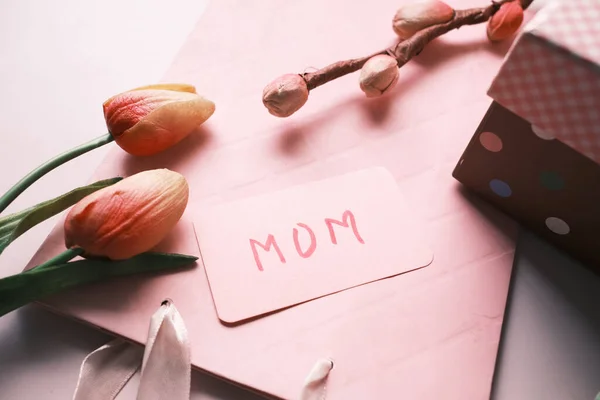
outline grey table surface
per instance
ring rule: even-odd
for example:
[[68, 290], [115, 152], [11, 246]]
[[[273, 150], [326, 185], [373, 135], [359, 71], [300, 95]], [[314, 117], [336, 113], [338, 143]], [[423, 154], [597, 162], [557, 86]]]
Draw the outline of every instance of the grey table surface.
[[[168, 3], [159, 0], [83, 2], [75, 0], [3, 0], [0, 4], [0, 85], [4, 99], [0, 101], [0, 168], [0, 191], [4, 191], [40, 162], [82, 142], [81, 138], [102, 134], [104, 126], [100, 105], [109, 96], [125, 89], [159, 80], [205, 8], [206, 0], [174, 0]], [[495, 400], [592, 400], [600, 390], [600, 277], [524, 230], [520, 235], [492, 396]], [[110, 339], [107, 335], [32, 306], [27, 306], [0, 319], [0, 399], [64, 399], [72, 397], [81, 361], [90, 352]], [[41, 180], [14, 203], [7, 211], [15, 211], [38, 201], [64, 192], [86, 181], [108, 150], [103, 147], [60, 168]], [[56, 222], [51, 219], [21, 237], [0, 258], [0, 277], [19, 272]], [[255, 399], [255, 396], [215, 379], [193, 373], [192, 399]], [[135, 399], [135, 379], [117, 398]]]

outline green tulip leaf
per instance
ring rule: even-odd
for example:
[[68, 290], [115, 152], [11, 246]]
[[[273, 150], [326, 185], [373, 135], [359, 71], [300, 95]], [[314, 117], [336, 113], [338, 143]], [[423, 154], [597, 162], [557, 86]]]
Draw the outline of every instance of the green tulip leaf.
[[58, 155], [39, 166], [24, 177], [0, 197], [0, 213], [4, 211], [21, 193], [42, 177], [59, 166], [79, 156], [113, 141], [115, 137], [108, 133]]
[[195, 262], [198, 257], [180, 254], [169, 253], [146, 252], [125, 260], [115, 261], [100, 259], [86, 259], [39, 268], [33, 268], [19, 274], [0, 279], [0, 317], [31, 302], [81, 285], [105, 281], [117, 277], [149, 272], [175, 269]]
[[77, 188], [67, 193], [53, 199], [38, 204], [22, 211], [0, 218], [0, 255], [6, 247], [21, 235], [34, 226], [72, 206], [88, 195], [98, 190], [114, 184], [123, 179], [118, 177], [95, 182], [89, 185]]

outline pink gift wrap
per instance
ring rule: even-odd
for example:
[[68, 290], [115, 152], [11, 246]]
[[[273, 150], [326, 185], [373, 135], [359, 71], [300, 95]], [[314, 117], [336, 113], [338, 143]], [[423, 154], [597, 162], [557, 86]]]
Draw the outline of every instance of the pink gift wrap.
[[554, 137], [600, 164], [600, 3], [596, 0], [555, 1], [538, 13], [525, 29], [521, 37], [516, 41], [489, 90], [489, 95], [503, 106], [534, 125], [543, 135]]
[[600, 208], [600, 101], [600, 2], [593, 0], [575, 0], [551, 3], [534, 16], [512, 47], [487, 93], [495, 100], [482, 119], [464, 153], [457, 160], [454, 176], [465, 185], [539, 235], [581, 261], [596, 272], [600, 271]]
[[[313, 91], [306, 106], [286, 120], [272, 117], [261, 103], [262, 88], [277, 76], [370, 53], [395, 41], [390, 21], [400, 3], [389, 0], [368, 3], [341, 1], [220, 0], [212, 2], [165, 76], [165, 81], [189, 82], [217, 105], [215, 114], [200, 129], [174, 148], [154, 157], [134, 158], [115, 146], [92, 179], [131, 174], [149, 168], [169, 168], [185, 175], [191, 186], [187, 215], [161, 249], [196, 254], [200, 251], [190, 222], [202, 208], [375, 166], [383, 167], [392, 174], [434, 254], [434, 262], [425, 268], [349, 289], [239, 324], [224, 324], [218, 319], [203, 264], [174, 273], [126, 278], [74, 290], [45, 300], [44, 304], [58, 312], [139, 343], [145, 342], [149, 318], [164, 298], [171, 298], [185, 320], [192, 346], [192, 364], [198, 369], [271, 397], [296, 399], [306, 376], [318, 358], [331, 357], [335, 364], [327, 383], [327, 399], [489, 399], [512, 267], [516, 224], [484, 203], [464, 192], [450, 173], [490, 102], [485, 93], [500, 65], [508, 44], [492, 45], [486, 39], [485, 26], [466, 27], [436, 40], [400, 71], [400, 84], [390, 93], [378, 99], [366, 99], [359, 88], [357, 74], [346, 76]], [[30, 267], [64, 250], [60, 223], [31, 261]], [[451, 1], [457, 9], [485, 5], [480, 1]]]

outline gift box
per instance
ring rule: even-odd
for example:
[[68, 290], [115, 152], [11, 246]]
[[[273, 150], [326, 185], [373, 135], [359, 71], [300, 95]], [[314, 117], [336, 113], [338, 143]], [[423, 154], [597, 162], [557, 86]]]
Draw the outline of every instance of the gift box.
[[600, 272], [600, 2], [593, 0], [572, 0], [549, 4], [534, 17], [514, 42], [488, 92], [493, 101], [453, 172], [455, 178], [532, 230], [596, 270]]

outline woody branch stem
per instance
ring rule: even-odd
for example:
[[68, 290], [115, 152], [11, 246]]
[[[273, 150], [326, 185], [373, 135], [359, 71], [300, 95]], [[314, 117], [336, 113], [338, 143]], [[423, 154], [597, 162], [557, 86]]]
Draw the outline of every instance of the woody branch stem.
[[[473, 25], [482, 23], [488, 21], [499, 9], [501, 5], [512, 0], [499, 0], [486, 7], [463, 10], [456, 10], [453, 18], [449, 21], [445, 23], [430, 26], [418, 32], [408, 39], [399, 42], [393, 46], [365, 57], [354, 59], [336, 62], [314, 72], [303, 74], [302, 76], [306, 83], [309, 91], [314, 89], [328, 82], [361, 69], [368, 60], [375, 55], [386, 54], [396, 58], [399, 67], [403, 66], [413, 57], [419, 54], [430, 41], [450, 31], [466, 25]], [[522, 8], [525, 9], [534, 1], [532, 0], [520, 0]]]

